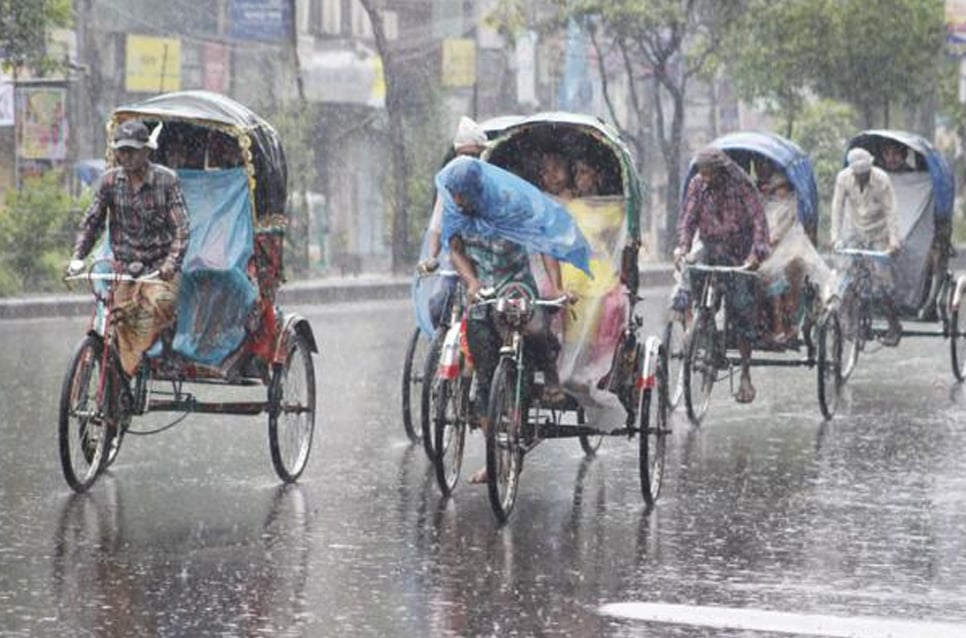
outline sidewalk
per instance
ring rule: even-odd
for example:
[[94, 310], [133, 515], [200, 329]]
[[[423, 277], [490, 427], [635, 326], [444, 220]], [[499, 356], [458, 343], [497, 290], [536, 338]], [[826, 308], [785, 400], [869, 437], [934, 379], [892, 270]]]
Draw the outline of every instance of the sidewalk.
[[[388, 273], [368, 273], [353, 277], [326, 277], [285, 283], [278, 292], [279, 305], [305, 305], [360, 301], [376, 299], [400, 299], [409, 297], [412, 280], [411, 276], [395, 276]], [[89, 294], [72, 293], [60, 295], [56, 294], [6, 298], [0, 298], [0, 320], [49, 317], [70, 317], [87, 315], [90, 311], [92, 300]], [[645, 288], [671, 284], [671, 265], [667, 263], [648, 263], [641, 264], [640, 287]]]

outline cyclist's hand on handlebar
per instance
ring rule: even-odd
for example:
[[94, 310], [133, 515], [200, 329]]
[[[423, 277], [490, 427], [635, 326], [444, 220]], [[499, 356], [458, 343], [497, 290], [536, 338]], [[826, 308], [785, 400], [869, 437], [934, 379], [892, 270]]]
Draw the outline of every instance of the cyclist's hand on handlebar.
[[897, 243], [890, 243], [887, 249], [887, 253], [891, 256], [896, 255], [900, 251], [901, 245]]
[[419, 272], [424, 274], [433, 272], [437, 270], [439, 266], [439, 263], [437, 259], [433, 257], [431, 257], [417, 264], [417, 269]]
[[684, 266], [686, 265], [685, 254], [684, 249], [680, 247], [676, 247], [672, 254], [672, 258], [675, 269], [679, 271], [683, 270]]
[[174, 268], [166, 264], [162, 265], [158, 272], [159, 278], [164, 281], [169, 282], [175, 278], [176, 272]]
[[759, 269], [760, 263], [756, 255], [752, 254], [744, 261], [743, 268], [750, 271], [755, 271]]
[[78, 259], [72, 259], [65, 270], [65, 276], [74, 276], [82, 272], [85, 268], [85, 261]]

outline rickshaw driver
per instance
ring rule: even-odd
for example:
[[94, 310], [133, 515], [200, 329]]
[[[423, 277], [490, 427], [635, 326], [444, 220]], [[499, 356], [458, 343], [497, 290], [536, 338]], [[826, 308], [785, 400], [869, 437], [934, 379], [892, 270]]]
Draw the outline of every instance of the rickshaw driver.
[[[471, 303], [477, 300], [481, 290], [517, 282], [536, 292], [537, 285], [530, 267], [529, 249], [539, 252], [550, 281], [549, 297], [563, 296], [559, 262], [550, 252], [557, 249], [586, 272], [590, 248], [565, 209], [527, 182], [495, 166], [470, 158], [457, 158], [438, 174], [436, 179], [438, 190], [445, 189], [451, 203], [445, 206], [443, 236], [450, 249], [453, 263], [467, 287], [467, 297]], [[477, 377], [476, 415], [480, 415], [480, 427], [485, 433], [489, 425], [485, 416], [489, 398], [489, 386], [498, 361], [502, 340], [487, 306], [470, 305], [466, 330], [467, 344], [474, 361]], [[565, 400], [556, 368], [557, 341], [550, 331], [550, 322], [542, 308], [536, 308], [527, 328], [527, 343], [537, 368], [544, 373], [544, 401], [553, 406]], [[558, 240], [547, 237], [536, 237], [534, 242], [529, 241], [528, 232], [538, 233], [550, 227], [565, 238]], [[471, 478], [471, 483], [486, 483], [488, 478], [484, 468]]]
[[[846, 159], [848, 166], [839, 172], [836, 179], [832, 202], [830, 234], [833, 246], [837, 249], [848, 247], [882, 251], [894, 254], [901, 248], [898, 232], [898, 213], [895, 194], [890, 179], [885, 171], [872, 165], [874, 157], [865, 149], [857, 147], [848, 151]], [[881, 302], [885, 308], [889, 325], [888, 333], [880, 340], [885, 345], [894, 346], [898, 344], [902, 330], [894, 297], [894, 285], [890, 264], [870, 259], [868, 263], [868, 281], [859, 282], [861, 294], [873, 296]], [[850, 233], [845, 234], [846, 222]]]
[[[722, 150], [709, 147], [699, 152], [695, 159], [697, 171], [688, 185], [682, 206], [683, 211], [678, 226], [678, 239], [674, 254], [676, 267], [683, 268], [683, 260], [690, 250], [695, 234], [699, 233], [704, 246], [704, 260], [708, 265], [727, 266], [741, 266], [753, 272], [770, 253], [768, 228], [763, 206], [756, 188], [750, 177]], [[755, 282], [751, 277], [738, 275], [728, 279], [726, 300], [728, 313], [736, 330], [741, 369], [739, 389], [735, 399], [741, 403], [751, 403], [757, 394], [750, 377], [751, 344], [757, 339], [757, 311]], [[699, 281], [691, 281], [691, 290], [700, 290]]]
[[147, 127], [141, 121], [129, 120], [118, 125], [113, 144], [117, 166], [104, 174], [80, 225], [68, 270], [68, 275], [80, 273], [85, 267], [83, 259], [89, 254], [108, 221], [110, 226], [110, 243], [114, 259], [122, 264], [127, 274], [138, 276], [158, 271], [161, 282], [124, 282], [116, 288], [113, 316], [117, 322], [118, 349], [123, 370], [130, 377], [136, 370], [143, 354], [163, 332], [174, 323], [180, 270], [188, 244], [189, 228], [185, 201], [176, 172], [148, 160], [151, 149]]

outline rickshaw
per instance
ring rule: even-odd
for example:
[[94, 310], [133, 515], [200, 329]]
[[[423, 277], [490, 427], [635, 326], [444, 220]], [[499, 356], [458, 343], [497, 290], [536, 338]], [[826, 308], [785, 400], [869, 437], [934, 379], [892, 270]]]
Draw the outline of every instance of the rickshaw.
[[[439, 255], [439, 268], [431, 273], [415, 272], [413, 279], [411, 293], [416, 324], [407, 345], [403, 366], [402, 383], [402, 416], [404, 429], [412, 444], [421, 443], [429, 459], [434, 459], [433, 436], [430, 420], [435, 405], [432, 380], [453, 309], [452, 304], [459, 305], [462, 300], [459, 293], [458, 276], [449, 261], [446, 250]], [[486, 120], [480, 124], [489, 139], [494, 139], [508, 124], [521, 120], [520, 116], [501, 116]], [[445, 165], [456, 156], [451, 144], [444, 156], [441, 166]], [[420, 257], [420, 262], [428, 256], [428, 241], [424, 235]]]
[[[275, 470], [282, 482], [295, 482], [306, 466], [313, 436], [316, 406], [315, 372], [312, 357], [319, 349], [309, 321], [276, 305], [276, 296], [283, 279], [283, 244], [286, 226], [287, 173], [283, 147], [275, 128], [248, 108], [221, 95], [200, 90], [161, 94], [142, 102], [116, 108], [107, 124], [108, 140], [120, 122], [140, 118], [152, 132], [155, 148], [152, 160], [175, 169], [181, 181], [190, 220], [190, 240], [182, 268], [175, 327], [166, 348], [156, 340], [129, 381], [120, 368], [111, 313], [114, 287], [133, 278], [115, 268], [106, 239], [96, 250], [88, 272], [68, 279], [88, 281], [95, 300], [90, 325], [77, 347], [64, 378], [59, 415], [59, 444], [63, 473], [71, 489], [84, 492], [115, 459], [125, 434], [148, 434], [164, 430], [191, 413], [251, 415], [267, 414], [270, 455]], [[196, 394], [201, 385], [261, 388], [258, 400], [212, 402], [199, 400]], [[147, 432], [131, 428], [132, 417], [155, 412], [183, 413], [168, 425]]]
[[[615, 131], [599, 119], [571, 113], [554, 112], [532, 115], [509, 124], [490, 144], [482, 158], [539, 186], [539, 161], [544, 153], [557, 153], [573, 164], [582, 159], [597, 170], [597, 193], [562, 201], [591, 245], [590, 268], [593, 278], [566, 263], [562, 265], [563, 287], [578, 296], [577, 303], [555, 314], [563, 338], [557, 364], [567, 403], [549, 406], [542, 393], [543, 376], [534, 369], [523, 347], [523, 329], [537, 305], [563, 307], [564, 300], [543, 299], [541, 293], [512, 284], [492, 292], [482, 303], [490, 305], [504, 342], [493, 378], [487, 416], [491, 425], [485, 435], [489, 501], [499, 523], [507, 522], [516, 501], [524, 457], [545, 439], [577, 437], [586, 455], [595, 455], [605, 435], [638, 438], [640, 486], [645, 505], [652, 508], [659, 494], [664, 471], [666, 440], [668, 435], [666, 385], [660, 365], [660, 339], [641, 335], [642, 318], [634, 312], [638, 298], [641, 188], [631, 155]], [[450, 494], [458, 481], [466, 430], [473, 427], [471, 410], [463, 409], [472, 393], [472, 365], [465, 362], [466, 351], [445, 347], [435, 375], [451, 377], [454, 363], [466, 382], [443, 384], [433, 417], [437, 477], [444, 495]], [[541, 277], [537, 255], [531, 261], [539, 284]]]
[[[923, 137], [904, 130], [864, 130], [849, 141], [846, 151], [858, 147], [868, 150], [875, 159], [875, 165], [888, 173], [895, 193], [899, 216], [900, 251], [894, 256], [873, 251], [844, 249], [838, 251], [842, 274], [838, 287], [840, 298], [839, 312], [844, 329], [843, 373], [846, 379], [854, 370], [860, 354], [871, 343], [885, 336], [886, 331], [880, 324], [877, 302], [858, 293], [856, 271], [871, 259], [891, 263], [894, 285], [894, 298], [903, 326], [900, 337], [949, 337], [952, 369], [957, 381], [966, 379], [966, 322], [960, 315], [960, 305], [966, 285], [966, 277], [955, 278], [948, 268], [948, 258], [952, 252], [951, 239], [954, 204], [954, 178], [946, 159]], [[891, 147], [896, 154], [896, 164], [890, 164], [885, 157]]]
[[[769, 313], [759, 312], [759, 339], [753, 345], [752, 366], [810, 367], [817, 369], [817, 388], [820, 410], [827, 420], [834, 415], [842, 385], [841, 370], [842, 336], [837, 315], [827, 306], [828, 286], [817, 280], [831, 278], [831, 274], [814, 249], [817, 234], [818, 198], [813, 170], [809, 158], [796, 144], [774, 133], [763, 131], [740, 131], [717, 138], [710, 144], [723, 151], [751, 176], [761, 180], [766, 167], [789, 183], [795, 198], [783, 205], [794, 205], [796, 222], [791, 231], [798, 233], [798, 245], [812, 257], [813, 268], [807, 269], [797, 306], [789, 316], [796, 336], [780, 343], [771, 340], [771, 327], [764, 325]], [[728, 318], [724, 298], [727, 278], [759, 275], [739, 268], [692, 264], [686, 268], [685, 276], [699, 272], [703, 282], [687, 294], [677, 293], [665, 331], [664, 346], [671, 383], [670, 397], [672, 402], [683, 398], [690, 423], [698, 426], [707, 412], [713, 385], [723, 378], [728, 378], [733, 388], [733, 371], [739, 364], [733, 328]], [[692, 160], [682, 190], [683, 194], [697, 170]], [[781, 206], [782, 202], [766, 200], [764, 206]], [[759, 285], [761, 300], [765, 297], [763, 286]]]

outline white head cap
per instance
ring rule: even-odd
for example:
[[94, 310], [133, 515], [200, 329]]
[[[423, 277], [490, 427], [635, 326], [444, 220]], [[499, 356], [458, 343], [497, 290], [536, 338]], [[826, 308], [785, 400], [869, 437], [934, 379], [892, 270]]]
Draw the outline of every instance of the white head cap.
[[873, 157], [866, 149], [857, 147], [848, 151], [846, 160], [849, 166], [855, 173], [861, 174], [868, 173], [872, 167]]
[[485, 132], [480, 125], [470, 118], [463, 116], [460, 119], [457, 131], [453, 139], [453, 146], [455, 150], [466, 146], [477, 146], [482, 147], [486, 145], [487, 141], [487, 137]]

